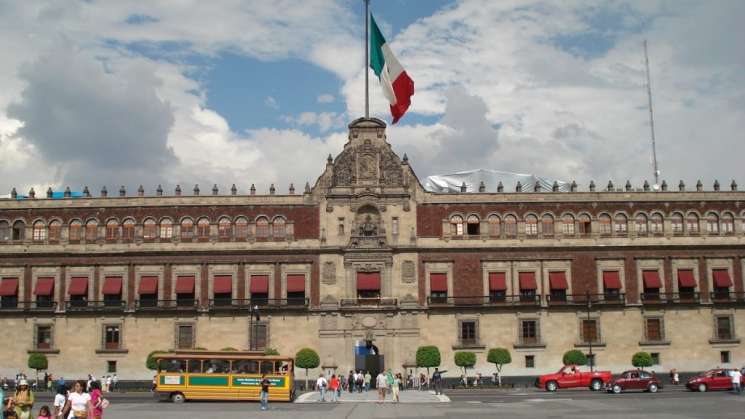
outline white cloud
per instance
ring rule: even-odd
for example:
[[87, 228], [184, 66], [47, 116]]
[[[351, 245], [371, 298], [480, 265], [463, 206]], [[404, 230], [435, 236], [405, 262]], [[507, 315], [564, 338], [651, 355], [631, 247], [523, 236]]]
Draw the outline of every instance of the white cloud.
[[344, 127], [345, 123], [345, 115], [332, 112], [322, 112], [318, 113], [314, 112], [303, 112], [296, 116], [287, 115], [283, 117], [283, 121], [300, 126], [317, 126], [320, 132], [324, 133], [332, 129], [336, 129]]
[[264, 102], [265, 106], [272, 109], [277, 110], [280, 108], [278, 101], [273, 97], [269, 96], [265, 98]]
[[334, 95], [327, 93], [326, 93], [319, 95], [317, 98], [317, 102], [322, 104], [331, 103], [335, 101], [335, 99]]

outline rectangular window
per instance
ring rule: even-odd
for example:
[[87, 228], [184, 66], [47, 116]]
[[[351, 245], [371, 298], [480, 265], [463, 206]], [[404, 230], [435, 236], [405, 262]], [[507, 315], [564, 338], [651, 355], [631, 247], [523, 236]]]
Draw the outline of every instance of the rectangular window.
[[399, 221], [398, 217], [393, 217], [392, 220], [392, 235], [394, 235], [394, 236], [399, 234]]
[[47, 350], [53, 348], [53, 331], [52, 326], [48, 325], [37, 325], [36, 328], [35, 349], [42, 350]]
[[538, 231], [537, 230], [537, 222], [533, 221], [534, 222], [526, 222], [525, 225], [525, 231], [526, 235], [533, 236], [537, 235]]
[[48, 231], [49, 240], [53, 242], [56, 242], [60, 240], [61, 236], [61, 226], [59, 222], [55, 221], [51, 223], [50, 223]]
[[520, 320], [520, 344], [527, 345], [535, 345], [540, 343], [538, 324], [538, 320]]
[[286, 280], [287, 300], [287, 304], [292, 305], [305, 305], [305, 274], [288, 274]]
[[130, 242], [134, 240], [135, 232], [135, 226], [133, 222], [131, 221], [125, 221], [125, 222], [122, 227], [122, 239], [127, 242]]
[[119, 225], [115, 222], [111, 222], [106, 225], [106, 240], [108, 241], [112, 241], [117, 239], [118, 237]]
[[525, 368], [535, 368], [535, 356], [533, 355], [526, 355], [525, 358]]
[[69, 225], [68, 238], [69, 241], [73, 242], [77, 242], [81, 240], [81, 225], [77, 222], [73, 222], [73, 223]]
[[581, 322], [581, 333], [582, 343], [588, 344], [592, 343], [595, 344], [600, 342], [600, 337], [598, 323], [597, 319], [583, 319]]
[[590, 235], [592, 231], [592, 227], [591, 220], [587, 217], [580, 217], [579, 224], [579, 231], [580, 235]]
[[339, 217], [338, 220], [338, 233], [336, 233], [340, 236], [344, 236], [345, 234], [345, 218], [343, 217]]
[[489, 272], [488, 276], [489, 282], [489, 302], [492, 303], [501, 302], [505, 301], [506, 297], [506, 272]]
[[650, 355], [652, 359], [652, 365], [659, 365], [661, 364], [661, 360], [660, 353], [655, 352], [651, 352]]
[[574, 220], [575, 219], [570, 216], [569, 217], [565, 217], [565, 218], [562, 224], [563, 224], [563, 229], [562, 231], [564, 235], [573, 236], [575, 235], [575, 224]]
[[172, 238], [173, 234], [173, 224], [169, 221], [167, 222], [161, 222], [159, 235], [160, 239], [164, 240], [168, 240]]
[[108, 362], [107, 360], [107, 373], [112, 374], [118, 373], [117, 372], [117, 361], [113, 361], [109, 360]]
[[645, 318], [645, 340], [648, 342], [664, 342], [664, 326], [663, 319], [658, 317], [653, 318]]
[[720, 354], [720, 363], [725, 364], [731, 363], [730, 362], [730, 351], [721, 351]]
[[447, 302], [447, 294], [448, 290], [447, 277], [447, 273], [430, 273], [430, 302], [443, 303]]
[[462, 345], [478, 345], [477, 324], [477, 320], [461, 320], [459, 326], [459, 343]]
[[121, 329], [119, 325], [104, 325], [104, 349], [109, 350], [116, 350], [121, 348], [121, 336], [120, 331]]
[[98, 227], [97, 223], [93, 223], [89, 222], [90, 223], [86, 224], [85, 231], [85, 237], [86, 241], [90, 241], [91, 242], [97, 240], [98, 232]]
[[715, 320], [716, 322], [716, 339], [722, 341], [727, 341], [734, 339], [732, 316], [716, 316]]
[[194, 326], [185, 324], [179, 324], [176, 329], [177, 333], [176, 339], [177, 349], [193, 349], [195, 345], [194, 344]]
[[261, 322], [254, 322], [252, 325], [253, 329], [250, 334], [250, 350], [262, 351], [266, 349], [268, 345], [268, 337], [269, 339], [268, 330], [268, 324]]

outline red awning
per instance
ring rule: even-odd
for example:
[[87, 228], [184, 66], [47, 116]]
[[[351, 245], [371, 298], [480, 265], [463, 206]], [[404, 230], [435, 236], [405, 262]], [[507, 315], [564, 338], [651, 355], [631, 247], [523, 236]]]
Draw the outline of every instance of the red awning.
[[696, 282], [694, 276], [693, 270], [689, 270], [678, 270], [678, 281], [679, 287], [688, 288], [695, 288]]
[[654, 271], [650, 270], [644, 270], [643, 273], [643, 280], [645, 288], [653, 289], [657, 289], [662, 288], [662, 284], [661, 280], [659, 276], [659, 272], [655, 270]]
[[565, 272], [561, 271], [555, 272], [549, 272], [549, 279], [550, 289], [557, 290], [564, 290], [568, 289], [568, 285], [566, 277]]
[[520, 290], [537, 290], [537, 285], [536, 280], [534, 272], [519, 272], [519, 282]]
[[195, 276], [178, 276], [177, 278], [175, 292], [177, 294], [193, 294], [195, 291]]
[[232, 275], [215, 275], [214, 278], [213, 292], [216, 294], [227, 294], [232, 293]]
[[250, 283], [250, 293], [252, 294], [256, 293], [261, 294], [268, 294], [269, 286], [269, 277], [266, 275], [255, 275], [251, 276]]
[[18, 292], [18, 278], [4, 278], [0, 283], [0, 296], [16, 296]]
[[620, 279], [619, 271], [603, 271], [602, 276], [603, 274], [603, 283], [605, 289], [613, 289], [620, 290], [622, 287]]
[[357, 272], [357, 290], [366, 291], [379, 291], [381, 287], [380, 272]]
[[121, 294], [122, 290], [122, 277], [106, 277], [104, 283], [102, 291], [103, 295], [117, 295]]
[[489, 291], [506, 291], [506, 276], [504, 272], [489, 272]]
[[71, 280], [68, 293], [71, 296], [83, 296], [87, 295], [88, 285], [88, 277], [73, 277]]
[[732, 286], [732, 282], [728, 270], [724, 269], [717, 269], [712, 271], [714, 282], [714, 286], [718, 288], [728, 288]]
[[158, 286], [158, 276], [143, 276], [140, 278], [139, 289], [139, 294], [142, 295], [157, 294]]
[[35, 295], [40, 296], [52, 296], [53, 294], [55, 282], [55, 278], [51, 277], [39, 277], [37, 280], [35, 290]]
[[301, 274], [293, 274], [291, 275], [287, 275], [287, 292], [305, 292], [305, 275]]
[[430, 273], [430, 292], [447, 292], [448, 288], [447, 281], [447, 274], [443, 273]]

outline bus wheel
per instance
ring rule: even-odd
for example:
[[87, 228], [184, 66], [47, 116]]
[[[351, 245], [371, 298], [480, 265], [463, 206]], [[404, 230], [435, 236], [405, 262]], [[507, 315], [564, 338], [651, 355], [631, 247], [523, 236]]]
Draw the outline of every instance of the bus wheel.
[[171, 401], [174, 403], [183, 403], [185, 400], [185, 398], [183, 394], [181, 393], [172, 393], [171, 396]]

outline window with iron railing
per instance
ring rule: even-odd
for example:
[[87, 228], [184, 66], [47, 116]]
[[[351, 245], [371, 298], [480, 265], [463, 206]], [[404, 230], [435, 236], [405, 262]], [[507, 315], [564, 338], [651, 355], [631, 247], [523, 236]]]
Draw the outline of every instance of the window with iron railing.
[[520, 339], [520, 344], [527, 345], [533, 345], [540, 344], [539, 325], [538, 320], [520, 320], [520, 329], [519, 333]]
[[733, 340], [734, 338], [733, 317], [728, 315], [724, 316], [716, 316], [715, 321], [715, 339], [722, 341], [726, 341]]
[[478, 334], [478, 325], [477, 320], [459, 320], [459, 341], [460, 345], [476, 345], [479, 343]]

